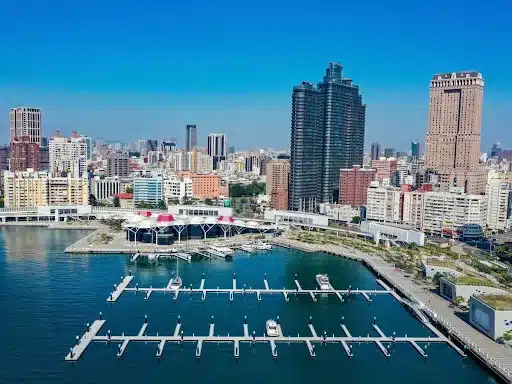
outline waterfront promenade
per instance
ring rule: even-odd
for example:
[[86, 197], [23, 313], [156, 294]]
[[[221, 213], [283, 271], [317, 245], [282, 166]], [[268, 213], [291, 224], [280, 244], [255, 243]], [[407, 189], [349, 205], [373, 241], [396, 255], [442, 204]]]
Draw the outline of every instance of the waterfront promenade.
[[310, 252], [321, 251], [363, 261], [370, 265], [376, 272], [381, 274], [406, 296], [416, 302], [422, 302], [425, 306], [424, 310], [436, 318], [439, 323], [468, 348], [485, 364], [489, 366], [512, 384], [512, 348], [501, 345], [481, 333], [461, 318], [449, 307], [450, 303], [435, 293], [417, 284], [402, 271], [398, 270], [378, 256], [366, 254], [357, 250], [342, 246], [310, 244], [283, 238], [273, 240], [276, 244], [298, 248]]

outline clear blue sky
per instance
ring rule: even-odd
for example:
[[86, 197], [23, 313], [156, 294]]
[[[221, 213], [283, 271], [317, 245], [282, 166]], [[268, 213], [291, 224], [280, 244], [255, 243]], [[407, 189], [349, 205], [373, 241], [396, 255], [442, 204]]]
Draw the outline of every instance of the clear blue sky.
[[349, 1], [213, 0], [179, 1], [30, 1], [3, 1], [0, 16], [0, 132], [0, 142], [8, 142], [8, 111], [10, 107], [26, 105], [41, 107], [44, 113], [44, 135], [50, 135], [60, 128], [66, 133], [76, 130], [93, 136], [130, 141], [140, 138], [176, 137], [182, 145], [185, 123], [198, 124], [200, 142], [204, 144], [208, 132], [226, 132], [229, 141], [239, 148], [266, 146], [285, 148], [289, 147], [291, 88], [303, 80], [320, 81], [328, 61], [340, 61], [344, 66], [345, 74], [360, 85], [367, 108], [366, 148], [374, 140], [399, 149], [407, 148], [411, 139], [423, 143], [427, 124], [428, 90], [429, 80], [433, 73], [472, 69], [481, 71], [486, 81], [484, 99], [483, 150], [499, 139], [504, 147], [512, 147], [512, 29], [510, 19], [512, 4], [509, 0], [486, 1], [466, 0], [434, 0], [419, 2], [367, 0]]

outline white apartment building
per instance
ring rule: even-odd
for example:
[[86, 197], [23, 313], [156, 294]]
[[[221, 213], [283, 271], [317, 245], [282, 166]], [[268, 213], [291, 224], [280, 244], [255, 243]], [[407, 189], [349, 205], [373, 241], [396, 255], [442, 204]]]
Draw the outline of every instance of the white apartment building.
[[87, 172], [87, 141], [82, 137], [75, 137], [67, 138], [58, 136], [51, 139], [49, 143], [49, 163], [50, 173], [55, 176], [60, 176], [64, 174], [71, 173], [72, 177], [76, 178], [80, 178], [85, 176]]
[[169, 153], [168, 158], [167, 158], [169, 169], [170, 169], [176, 172], [182, 171], [188, 169], [188, 156], [186, 152], [182, 151], [177, 151]]
[[[209, 173], [213, 171], [213, 158], [207, 154], [199, 152], [196, 152], [195, 159], [195, 172], [198, 173]], [[192, 167], [191, 170], [193, 170]]]
[[319, 205], [319, 213], [327, 216], [333, 220], [350, 223], [354, 217], [360, 217], [360, 207], [354, 207], [349, 205], [327, 204], [323, 203]]
[[88, 181], [86, 178], [72, 178], [70, 174], [66, 177], [51, 177], [48, 172], [35, 172], [30, 169], [23, 172], [10, 172], [6, 171], [4, 175], [5, 201], [6, 208], [16, 208], [36, 206], [57, 205], [87, 205], [89, 196]]
[[170, 201], [177, 199], [181, 200], [186, 197], [193, 197], [192, 188], [192, 180], [186, 178], [181, 180], [173, 178], [171, 179], [165, 179], [163, 183], [163, 192], [164, 200], [169, 204]]
[[403, 192], [403, 199], [402, 220], [404, 223], [416, 228], [422, 229], [423, 223], [423, 200], [424, 193], [422, 192], [412, 191], [414, 192]]
[[387, 187], [388, 188], [379, 186], [378, 182], [372, 182], [372, 185], [368, 189], [366, 217], [367, 220], [388, 221], [400, 221], [400, 195], [401, 193], [399, 188]]
[[503, 231], [508, 228], [507, 221], [507, 212], [508, 208], [510, 184], [498, 178], [493, 178], [488, 181], [486, 188], [487, 204], [487, 227], [492, 230]]
[[440, 233], [453, 234], [462, 232], [463, 228], [465, 224], [475, 224], [480, 225], [482, 229], [485, 228], [487, 219], [487, 197], [482, 195], [469, 195], [452, 189], [452, 192], [424, 192], [423, 231], [427, 233], [442, 234]]
[[121, 183], [119, 178], [115, 177], [107, 177], [102, 179], [97, 176], [90, 180], [90, 193], [95, 196], [96, 200], [99, 201], [106, 200], [121, 192]]

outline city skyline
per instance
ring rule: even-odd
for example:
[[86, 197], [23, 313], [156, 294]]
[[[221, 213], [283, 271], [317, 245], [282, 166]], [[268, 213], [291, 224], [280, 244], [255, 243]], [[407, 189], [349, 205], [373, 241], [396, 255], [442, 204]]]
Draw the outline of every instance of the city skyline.
[[[481, 72], [487, 80], [483, 114], [483, 149], [499, 140], [506, 147], [512, 147], [512, 113], [507, 106], [511, 101], [512, 78], [508, 73], [509, 52], [502, 49], [511, 27], [505, 15], [493, 12], [491, 7], [481, 9], [479, 16], [455, 20], [445, 14], [435, 16], [446, 27], [433, 30], [425, 17], [446, 4], [438, 0], [406, 10], [397, 2], [383, 5], [371, 0], [366, 4], [328, 4], [329, 14], [325, 14], [321, 2], [291, 9], [284, 3], [272, 2], [273, 13], [254, 13], [247, 4], [240, 5], [240, 13], [236, 20], [226, 18], [231, 7], [227, 4], [174, 5], [162, 3], [147, 8], [141, 4], [109, 3], [112, 13], [96, 14], [94, 0], [87, 10], [74, 11], [75, 5], [66, 6], [30, 4], [32, 11], [21, 24], [8, 16], [19, 12], [19, 4], [6, 4], [0, 30], [10, 37], [1, 55], [0, 88], [0, 111], [19, 106], [35, 106], [42, 109], [46, 133], [60, 128], [67, 133], [73, 130], [114, 140], [121, 131], [128, 141], [135, 140], [141, 131], [147, 131], [149, 137], [181, 137], [185, 124], [197, 124], [200, 133], [199, 142], [204, 143], [208, 132], [224, 132], [236, 147], [242, 147], [246, 140], [259, 147], [284, 147], [289, 145], [289, 91], [300, 81], [315, 78], [317, 69], [331, 61], [340, 61], [359, 82], [367, 105], [367, 148], [372, 141], [379, 141], [383, 147], [406, 148], [412, 139], [423, 143], [428, 127], [428, 86], [424, 81], [435, 73], [472, 70]], [[439, 45], [440, 41], [458, 36], [462, 27], [465, 31], [464, 39], [471, 42], [471, 51], [461, 44]], [[28, 47], [34, 56], [46, 57], [36, 64], [21, 55], [11, 55], [20, 47]], [[0, 142], [8, 143], [8, 119], [0, 120]], [[295, 23], [306, 14], [313, 26], [306, 31]], [[181, 33], [199, 20], [202, 24], [191, 34]], [[350, 35], [350, 39], [327, 41], [323, 36], [342, 36]], [[467, 3], [457, 0], [450, 5], [454, 9], [469, 7]], [[407, 30], [408, 40], [415, 44], [403, 43], [403, 30]], [[111, 20], [114, 12], [122, 12], [122, 19]], [[57, 26], [66, 29], [66, 35], [58, 33]], [[304, 42], [309, 48], [304, 55]], [[266, 25], [263, 30], [254, 25]]]

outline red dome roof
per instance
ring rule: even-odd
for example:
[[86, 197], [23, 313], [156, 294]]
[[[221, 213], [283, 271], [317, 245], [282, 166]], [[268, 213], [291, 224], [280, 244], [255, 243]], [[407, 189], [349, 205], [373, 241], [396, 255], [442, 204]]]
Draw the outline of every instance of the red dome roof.
[[218, 219], [218, 221], [225, 222], [232, 222], [230, 223], [234, 222], [234, 218], [231, 216], [220, 216]]

